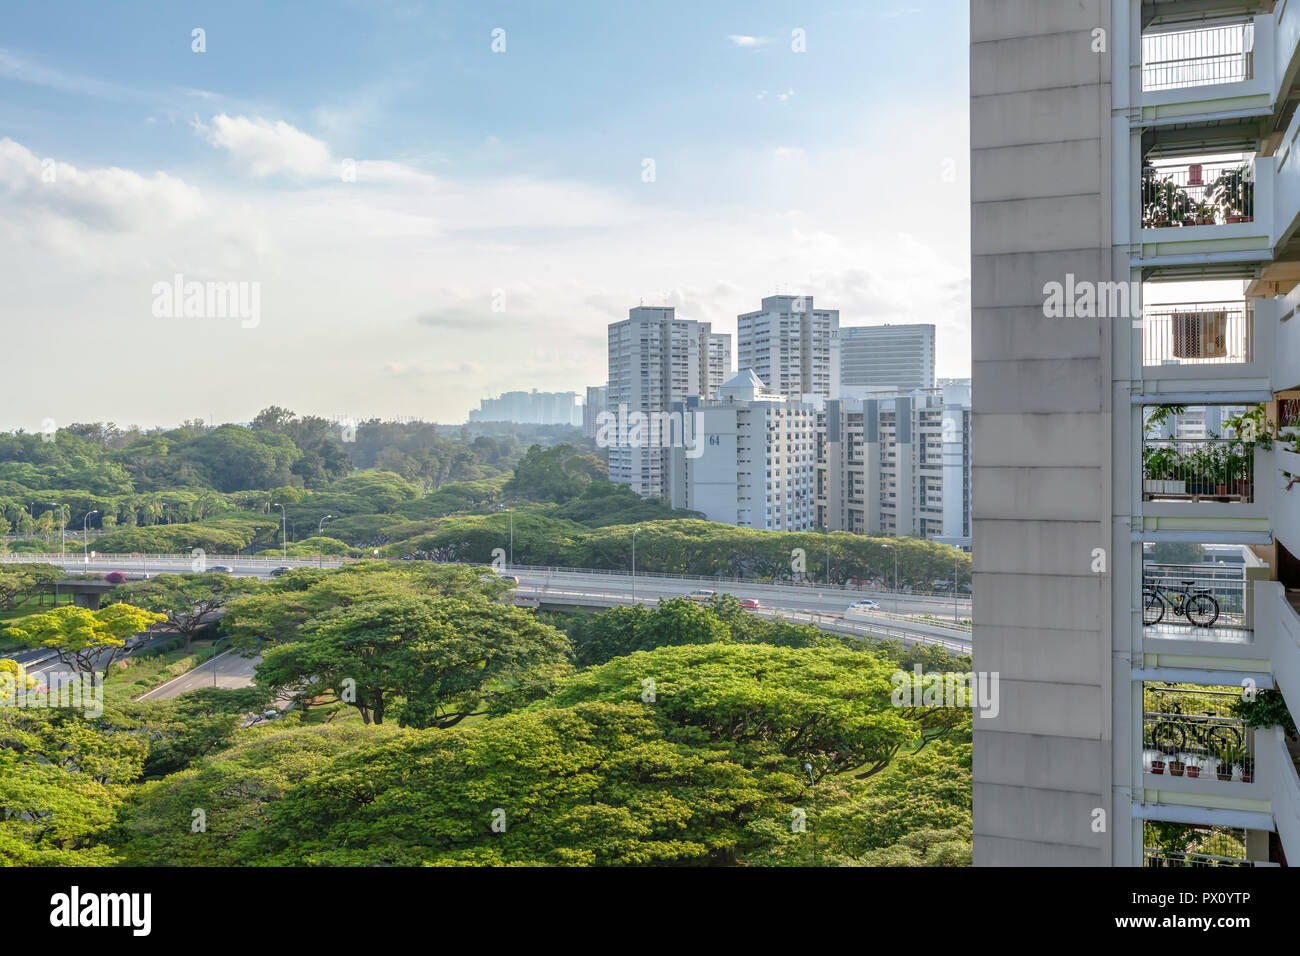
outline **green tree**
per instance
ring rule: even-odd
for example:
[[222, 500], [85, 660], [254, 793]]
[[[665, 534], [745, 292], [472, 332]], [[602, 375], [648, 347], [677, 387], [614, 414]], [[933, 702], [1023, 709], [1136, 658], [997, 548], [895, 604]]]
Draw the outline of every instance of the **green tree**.
[[184, 636], [186, 653], [190, 651], [193, 637], [203, 627], [216, 625], [213, 616], [236, 597], [258, 591], [261, 586], [256, 579], [214, 572], [193, 575], [161, 574], [146, 580], [125, 584], [115, 589], [110, 596], [111, 600], [128, 604], [165, 616], [168, 623]]
[[114, 604], [95, 611], [72, 606], [64, 606], [41, 614], [33, 615], [6, 629], [5, 636], [30, 646], [46, 647], [55, 651], [59, 660], [80, 675], [107, 674], [112, 662], [130, 637], [166, 620], [165, 615], [153, 613], [127, 604]]

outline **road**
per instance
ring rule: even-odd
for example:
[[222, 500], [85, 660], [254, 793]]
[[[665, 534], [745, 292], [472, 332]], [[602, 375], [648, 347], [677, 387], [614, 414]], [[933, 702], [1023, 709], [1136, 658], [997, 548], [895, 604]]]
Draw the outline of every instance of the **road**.
[[[526, 600], [597, 607], [656, 602], [661, 598], [681, 597], [701, 587], [759, 601], [760, 612], [804, 620], [838, 633], [874, 633], [910, 641], [943, 644], [962, 653], [970, 653], [970, 630], [953, 627], [956, 620], [970, 618], [970, 600], [913, 595], [877, 589], [855, 589], [746, 582], [726, 582], [697, 578], [519, 567], [503, 570], [519, 579], [517, 594]], [[44, 561], [73, 571], [157, 573], [190, 573], [195, 569], [189, 557], [99, 555], [84, 561], [80, 555], [39, 555], [3, 556], [0, 560]], [[275, 567], [340, 567], [343, 562], [337, 559], [254, 558], [234, 556], [207, 556], [207, 566], [228, 565], [236, 575], [267, 579]], [[878, 613], [859, 621], [842, 621], [842, 615], [850, 603], [867, 598], [879, 602]]]
[[171, 699], [190, 691], [213, 686], [228, 689], [236, 689], [250, 686], [253, 682], [254, 671], [261, 657], [246, 658], [232, 650], [226, 650], [191, 670], [159, 686], [140, 696], [138, 700]]

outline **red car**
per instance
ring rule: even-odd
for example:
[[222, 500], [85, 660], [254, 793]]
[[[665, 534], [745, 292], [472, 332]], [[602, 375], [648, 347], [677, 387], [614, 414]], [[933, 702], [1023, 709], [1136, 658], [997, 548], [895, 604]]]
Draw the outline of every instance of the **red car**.
[[739, 600], [739, 605], [743, 608], [752, 609], [756, 609], [760, 607], [760, 603], [757, 599], [749, 598]]

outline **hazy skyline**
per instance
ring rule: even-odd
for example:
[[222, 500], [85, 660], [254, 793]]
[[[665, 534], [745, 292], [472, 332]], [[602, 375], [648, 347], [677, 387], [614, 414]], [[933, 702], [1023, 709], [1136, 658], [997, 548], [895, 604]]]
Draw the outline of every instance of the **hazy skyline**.
[[[901, 2], [797, 9], [786, 4], [660, 5], [651, 10], [597, 5], [353, 3], [192, 8], [139, 4], [128, 10], [61, 1], [10, 13], [0, 52], [0, 280], [4, 289], [7, 396], [2, 429], [98, 419], [152, 426], [197, 417], [242, 421], [273, 403], [304, 413], [462, 421], [480, 399], [510, 390], [581, 391], [605, 381], [605, 328], [640, 302], [668, 305], [734, 335], [735, 317], [776, 291], [809, 294], [848, 325], [925, 321], [938, 325], [938, 375], [969, 375], [968, 11], [965, 2], [928, 3], [924, 11]], [[192, 281], [259, 283], [260, 319], [158, 317], [153, 288], [179, 274]], [[194, 28], [203, 29], [206, 52], [192, 52]], [[504, 30], [505, 52], [493, 53], [493, 30]], [[791, 49], [794, 30], [806, 37], [806, 53]]]

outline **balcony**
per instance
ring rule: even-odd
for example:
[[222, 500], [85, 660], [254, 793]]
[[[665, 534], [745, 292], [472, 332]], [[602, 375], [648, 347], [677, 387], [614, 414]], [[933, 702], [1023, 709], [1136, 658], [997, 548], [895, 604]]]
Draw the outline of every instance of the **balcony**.
[[[1249, 645], [1254, 641], [1253, 620], [1247, 602], [1247, 582], [1245, 566], [1184, 565], [1148, 563], [1143, 566], [1143, 635], [1144, 639], [1189, 642], [1212, 642], [1220, 644]], [[1214, 619], [1210, 621], [1198, 613], [1187, 614], [1188, 597], [1202, 591], [1213, 601]], [[1163, 596], [1150, 600], [1153, 591]]]
[[1200, 853], [1187, 853], [1161, 850], [1148, 848], [1144, 850], [1144, 867], [1153, 868], [1198, 867], [1253, 867], [1258, 864], [1254, 861], [1240, 857], [1231, 857]]
[[1254, 503], [1255, 457], [1252, 447], [1235, 438], [1163, 439], [1144, 437], [1142, 451], [1143, 470], [1142, 497], [1143, 502], [1164, 501], [1234, 503]]
[[1142, 352], [1144, 368], [1201, 368], [1205, 366], [1244, 365], [1254, 362], [1254, 307], [1250, 300], [1188, 303], [1144, 307], [1142, 323]]
[[1142, 179], [1142, 225], [1143, 229], [1229, 225], [1254, 222], [1255, 213], [1255, 167], [1252, 158], [1213, 163], [1177, 161], [1144, 167]]
[[1243, 720], [1231, 715], [1231, 707], [1240, 694], [1231, 691], [1197, 690], [1147, 685], [1144, 689], [1143, 738], [1143, 772], [1152, 777], [1166, 777], [1171, 780], [1205, 780], [1212, 790], [1218, 785], [1207, 781], [1239, 786], [1220, 789], [1241, 792], [1240, 785], [1254, 785], [1256, 761], [1256, 734]]
[[1254, 53], [1255, 31], [1253, 20], [1222, 25], [1149, 32], [1142, 37], [1142, 87], [1144, 92], [1181, 89], [1229, 83], [1239, 83], [1254, 78]]

